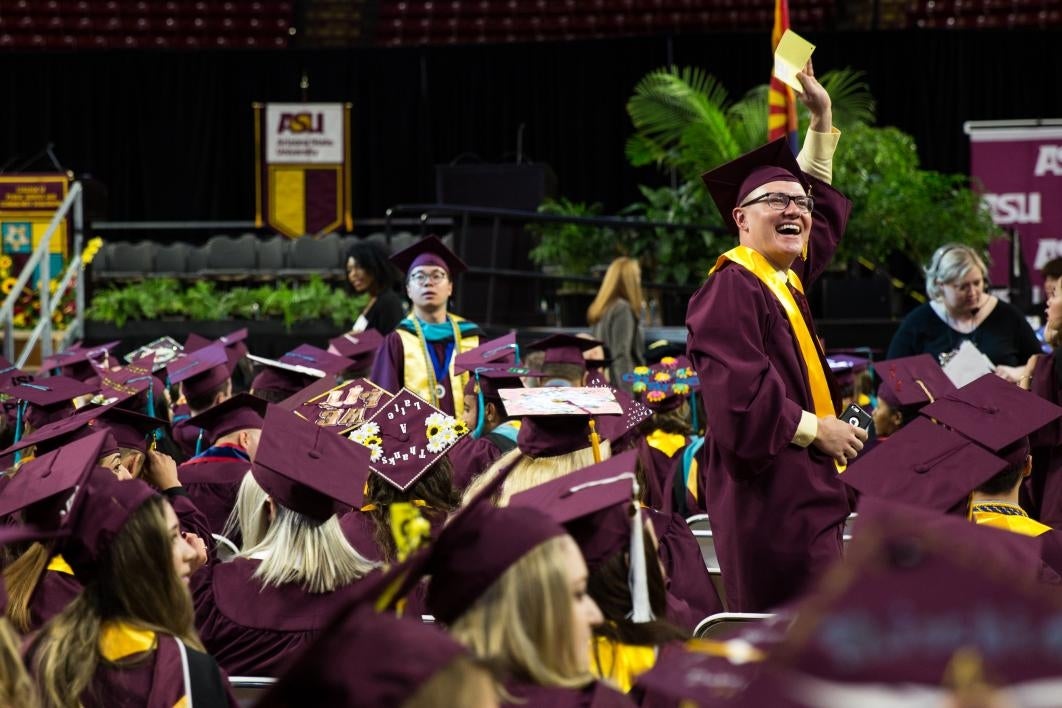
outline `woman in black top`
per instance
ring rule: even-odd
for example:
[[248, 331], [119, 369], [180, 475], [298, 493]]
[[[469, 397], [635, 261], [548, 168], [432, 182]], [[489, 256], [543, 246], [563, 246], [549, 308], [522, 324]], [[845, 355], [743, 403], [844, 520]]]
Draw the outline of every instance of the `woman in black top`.
[[353, 244], [347, 253], [346, 268], [348, 282], [356, 293], [369, 293], [370, 300], [351, 329], [351, 333], [358, 333], [372, 328], [385, 335], [392, 331], [405, 314], [405, 308], [395, 288], [400, 279], [383, 248], [374, 242], [365, 241]]
[[936, 251], [926, 271], [926, 289], [931, 301], [913, 310], [905, 319], [891, 341], [887, 356], [888, 360], [927, 352], [937, 357], [956, 350], [964, 340], [969, 340], [996, 365], [998, 374], [1016, 382], [1030, 357], [1040, 352], [1040, 345], [1031, 327], [1017, 308], [985, 291], [987, 269], [982, 259], [971, 247], [949, 243]]

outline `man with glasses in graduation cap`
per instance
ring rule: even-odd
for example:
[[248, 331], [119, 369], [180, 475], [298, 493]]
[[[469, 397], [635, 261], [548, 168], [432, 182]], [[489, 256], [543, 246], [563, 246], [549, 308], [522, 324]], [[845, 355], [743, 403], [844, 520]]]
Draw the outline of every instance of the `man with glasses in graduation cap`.
[[463, 389], [468, 374], [459, 375], [454, 372], [454, 357], [478, 346], [481, 332], [475, 324], [448, 312], [448, 301], [453, 291], [453, 278], [467, 269], [466, 265], [435, 236], [428, 236], [392, 257], [391, 261], [406, 274], [407, 294], [412, 304], [411, 311], [384, 340], [376, 356], [370, 377], [373, 382], [392, 393], [407, 388], [448, 414], [461, 418], [463, 414]]
[[730, 607], [738, 611], [765, 611], [789, 600], [842, 554], [842, 526], [849, 513], [849, 502], [837, 471], [860, 452], [867, 433], [837, 419], [839, 396], [815, 333], [804, 290], [823, 272], [840, 242], [852, 204], [831, 186], [832, 156], [840, 133], [833, 128], [830, 97], [815, 79], [810, 64], [798, 76], [812, 118], [803, 153], [795, 160], [786, 139], [775, 141], [702, 176], [730, 230], [739, 236], [740, 246], [720, 256], [706, 282], [690, 301], [687, 318], [689, 356], [699, 377], [709, 433], [702, 452], [707, 475], [707, 503]]

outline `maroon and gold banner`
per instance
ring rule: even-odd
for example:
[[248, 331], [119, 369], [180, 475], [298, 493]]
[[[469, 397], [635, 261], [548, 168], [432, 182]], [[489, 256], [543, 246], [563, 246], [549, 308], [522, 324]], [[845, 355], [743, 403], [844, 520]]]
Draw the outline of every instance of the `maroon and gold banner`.
[[256, 161], [256, 226], [268, 226], [291, 238], [326, 233], [341, 228], [352, 230], [350, 164], [350, 104], [326, 103], [281, 104], [254, 104]]

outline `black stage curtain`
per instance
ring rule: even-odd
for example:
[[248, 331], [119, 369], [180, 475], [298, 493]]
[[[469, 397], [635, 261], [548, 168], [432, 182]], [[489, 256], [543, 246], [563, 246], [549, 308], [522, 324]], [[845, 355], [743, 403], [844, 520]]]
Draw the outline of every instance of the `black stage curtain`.
[[[67, 168], [98, 178], [108, 189], [111, 220], [245, 220], [253, 217], [252, 101], [299, 101], [299, 78], [307, 72], [311, 101], [351, 101], [354, 106], [354, 215], [379, 216], [395, 202], [434, 201], [434, 165], [461, 157], [491, 162], [514, 160], [519, 125], [526, 125], [523, 145], [526, 158], [551, 165], [558, 177], [558, 193], [573, 199], [602, 202], [610, 212], [637, 198], [638, 183], [661, 183], [665, 178], [651, 169], [636, 170], [627, 166], [622, 149], [631, 127], [623, 107], [639, 77], [667, 63], [702, 66], [719, 78], [735, 98], [766, 78], [769, 70], [768, 33], [637, 38], [549, 44], [382, 49], [257, 51], [1, 53], [0, 163], [12, 158], [15, 165], [51, 141]], [[884, 33], [833, 33], [808, 36], [818, 47], [814, 60], [819, 70], [848, 65], [866, 71], [882, 121], [914, 134], [927, 168], [964, 172], [968, 166], [968, 142], [961, 129], [964, 120], [1062, 117], [1060, 31], [909, 31]]]

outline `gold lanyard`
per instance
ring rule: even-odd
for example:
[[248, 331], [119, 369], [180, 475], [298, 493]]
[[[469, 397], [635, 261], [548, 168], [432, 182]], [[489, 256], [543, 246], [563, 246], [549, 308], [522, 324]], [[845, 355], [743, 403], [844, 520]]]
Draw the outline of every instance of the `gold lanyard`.
[[[430, 403], [438, 409], [441, 398], [445, 395], [445, 388], [436, 380], [434, 363], [428, 349], [429, 345], [424, 335], [416, 314], [412, 314], [410, 318], [413, 324], [416, 335], [423, 348], [424, 362], [428, 380], [428, 387], [431, 398]], [[447, 319], [452, 326], [454, 342], [454, 348], [450, 358], [445, 364], [444, 372], [448, 372], [454, 357], [460, 350], [460, 330], [456, 320], [448, 314]], [[457, 393], [452, 393], [456, 401]]]

